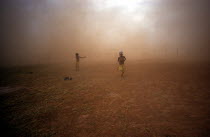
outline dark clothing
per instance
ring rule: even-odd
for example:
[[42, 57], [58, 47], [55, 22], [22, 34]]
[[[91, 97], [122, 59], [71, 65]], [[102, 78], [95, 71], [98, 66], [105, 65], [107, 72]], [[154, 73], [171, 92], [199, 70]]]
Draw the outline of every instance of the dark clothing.
[[78, 63], [80, 59], [79, 55], [76, 55], [76, 60]]
[[118, 61], [120, 65], [123, 65], [126, 59], [125, 56], [120, 56], [119, 58], [118, 56]]

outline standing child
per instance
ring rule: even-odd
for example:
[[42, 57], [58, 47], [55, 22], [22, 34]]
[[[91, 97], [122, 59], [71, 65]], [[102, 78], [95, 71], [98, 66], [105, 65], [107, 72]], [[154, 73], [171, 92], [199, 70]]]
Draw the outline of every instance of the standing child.
[[80, 58], [86, 58], [84, 55], [84, 57], [80, 57], [79, 54], [80, 53], [76, 53], [75, 55], [76, 59], [76, 71], [79, 71], [79, 64]]
[[125, 70], [125, 68], [124, 63], [126, 59], [124, 55], [123, 57], [123, 52], [119, 52], [118, 63], [119, 61], [119, 71], [121, 71], [121, 77], [123, 77]]

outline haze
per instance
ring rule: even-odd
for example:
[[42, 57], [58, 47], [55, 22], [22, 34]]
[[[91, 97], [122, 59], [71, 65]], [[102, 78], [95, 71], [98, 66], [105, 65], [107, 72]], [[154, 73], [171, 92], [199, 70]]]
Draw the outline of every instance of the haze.
[[0, 5], [2, 22], [1, 23], [1, 51], [0, 58], [1, 65], [41, 64], [46, 63], [69, 62], [74, 61], [75, 53], [78, 52], [82, 55], [87, 56], [89, 61], [110, 61], [115, 62], [119, 51], [123, 51], [126, 56], [129, 60], [154, 59], [187, 59], [209, 60], [209, 26], [210, 22], [209, 13], [209, 9], [210, 2], [207, 0], [173, 0], [91, 0], [3, 0]]

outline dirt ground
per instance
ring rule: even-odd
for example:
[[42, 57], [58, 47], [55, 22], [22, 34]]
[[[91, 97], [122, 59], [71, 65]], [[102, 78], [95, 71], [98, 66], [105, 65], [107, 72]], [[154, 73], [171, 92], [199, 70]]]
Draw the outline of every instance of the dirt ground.
[[[20, 67], [2, 68], [0, 85], [2, 89], [0, 91], [11, 88], [14, 91], [0, 94], [0, 119], [4, 136], [16, 136], [20, 137], [37, 136], [76, 137], [205, 137], [210, 136], [210, 76], [210, 64], [206, 63], [169, 62], [159, 61], [160, 62], [149, 61], [127, 62], [125, 76], [122, 80], [115, 64], [102, 63], [90, 64], [81, 62], [81, 69], [78, 73], [74, 69], [74, 64], [46, 65], [39, 65]], [[72, 80], [64, 80], [64, 76], [71, 76]]]

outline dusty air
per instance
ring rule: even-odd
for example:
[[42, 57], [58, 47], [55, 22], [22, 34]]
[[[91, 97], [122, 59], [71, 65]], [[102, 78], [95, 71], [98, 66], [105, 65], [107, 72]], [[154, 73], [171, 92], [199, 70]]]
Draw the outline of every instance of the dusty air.
[[48, 136], [61, 137], [193, 137], [205, 137], [210, 136], [209, 116], [210, 94], [210, 45], [209, 31], [210, 21], [210, 2], [205, 0], [117, 0], [13, 0], [2, 0], [0, 6], [2, 20], [0, 24], [1, 28], [0, 61], [0, 119], [2, 127], [1, 137], [31, 137], [35, 136], [42, 137]]

